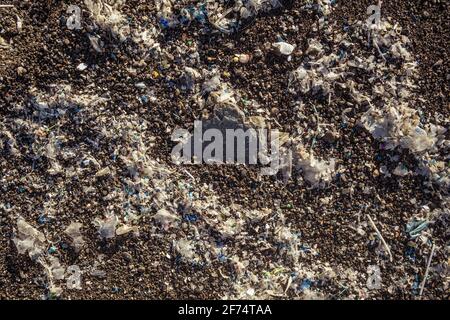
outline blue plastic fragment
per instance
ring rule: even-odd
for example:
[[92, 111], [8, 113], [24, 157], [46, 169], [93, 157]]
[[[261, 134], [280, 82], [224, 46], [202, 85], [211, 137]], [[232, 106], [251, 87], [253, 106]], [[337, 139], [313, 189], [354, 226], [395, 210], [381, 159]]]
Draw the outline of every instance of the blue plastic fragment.
[[186, 221], [192, 222], [196, 222], [198, 220], [198, 216], [194, 213], [190, 214], [186, 214], [184, 217]]
[[421, 232], [427, 228], [430, 222], [426, 220], [423, 220], [419, 221], [414, 221], [407, 223], [406, 227], [406, 231], [412, 239], [414, 239], [420, 236]]
[[221, 252], [218, 256], [218, 260], [221, 262], [225, 262], [227, 259], [227, 257], [222, 253]]
[[170, 24], [168, 20], [164, 18], [160, 18], [160, 21], [159, 21], [162, 27], [167, 28], [169, 28]]
[[311, 251], [310, 247], [307, 246], [302, 244], [300, 247], [300, 250], [306, 253], [310, 253]]
[[147, 103], [149, 100], [148, 96], [146, 95], [141, 95], [143, 96], [139, 97], [140, 102], [143, 103]]
[[303, 291], [309, 289], [310, 289], [311, 285], [312, 285], [312, 281], [308, 279], [303, 279], [302, 284], [301, 282], [300, 289]]
[[44, 215], [40, 215], [38, 218], [38, 223], [40, 224], [44, 224], [49, 222], [49, 219]]
[[407, 247], [407, 249], [405, 251], [405, 256], [410, 260], [413, 262], [415, 262], [416, 258], [415, 253], [415, 249], [412, 247]]

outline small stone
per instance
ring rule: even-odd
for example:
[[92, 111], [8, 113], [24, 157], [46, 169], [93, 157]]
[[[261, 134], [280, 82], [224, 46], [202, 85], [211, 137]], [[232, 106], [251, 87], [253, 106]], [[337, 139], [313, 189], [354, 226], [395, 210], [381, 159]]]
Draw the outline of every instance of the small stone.
[[132, 257], [130, 253], [126, 252], [123, 253], [123, 258], [128, 262], [132, 261]]
[[145, 266], [139, 266], [137, 270], [139, 271], [137, 272], [144, 273], [146, 272], [146, 270]]
[[261, 58], [263, 55], [263, 53], [261, 49], [256, 49], [254, 52], [254, 56], [257, 58]]
[[324, 140], [329, 143], [333, 143], [337, 140], [339, 139], [339, 133], [332, 130], [328, 130], [323, 137]]
[[251, 58], [250, 55], [246, 54], [238, 54], [240, 55], [236, 55], [236, 57], [240, 63], [245, 64], [249, 62]]
[[160, 76], [159, 72], [155, 70], [152, 72], [152, 78], [154, 79], [158, 79]]
[[27, 73], [27, 70], [26, 69], [22, 67], [18, 67], [17, 70], [17, 74], [22, 77], [23, 76]]
[[438, 60], [433, 66], [436, 67], [441, 66], [443, 63], [443, 59]]

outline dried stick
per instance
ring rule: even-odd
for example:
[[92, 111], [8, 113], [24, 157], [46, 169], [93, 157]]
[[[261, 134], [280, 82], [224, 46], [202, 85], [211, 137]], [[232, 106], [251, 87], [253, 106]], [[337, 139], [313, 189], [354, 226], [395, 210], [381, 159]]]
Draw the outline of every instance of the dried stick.
[[429, 270], [434, 253], [435, 248], [435, 244], [433, 243], [430, 255], [427, 263], [427, 267], [425, 273], [424, 278], [422, 282], [420, 292], [419, 294], [421, 297], [425, 286], [426, 281], [428, 276]]
[[378, 229], [370, 216], [371, 215], [366, 214], [366, 215], [368, 219], [370, 224], [377, 234], [389, 255], [391, 263], [393, 260], [393, 258], [389, 247]]

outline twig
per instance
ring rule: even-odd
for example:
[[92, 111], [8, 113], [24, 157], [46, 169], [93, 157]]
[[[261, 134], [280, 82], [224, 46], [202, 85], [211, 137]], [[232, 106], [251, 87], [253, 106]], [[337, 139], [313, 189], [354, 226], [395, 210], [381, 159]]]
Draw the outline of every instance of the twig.
[[292, 283], [292, 278], [293, 277], [289, 276], [286, 287], [284, 291], [284, 294], [286, 294], [286, 293], [290, 287]]
[[429, 270], [434, 253], [435, 248], [435, 244], [433, 243], [430, 255], [427, 263], [427, 267], [425, 273], [424, 278], [422, 282], [420, 292], [419, 294], [421, 297], [425, 286], [426, 281], [428, 276]]
[[315, 139], [316, 139], [321, 130], [320, 129], [319, 114], [315, 106], [312, 103], [312, 106], [314, 110], [315, 114], [316, 126], [316, 132], [314, 136], [313, 141], [311, 144], [310, 149], [311, 152], [313, 148], [315, 143]]
[[0, 8], [10, 8], [14, 7], [14, 5], [0, 5]]
[[381, 50], [378, 45], [376, 41], [375, 42], [375, 38], [373, 38], [373, 44], [376, 48], [378, 52], [381, 56], [385, 62], [387, 61], [385, 57], [384, 58], [384, 54], [381, 51]]
[[383, 237], [370, 216], [371, 215], [366, 214], [366, 215], [368, 219], [370, 224], [377, 234], [388, 253], [390, 258], [390, 262], [394, 261], [389, 247]]
[[279, 128], [282, 128], [281, 124], [275, 119], [273, 119], [276, 124], [277, 124]]
[[195, 180], [194, 176], [185, 169], [183, 169], [186, 174], [194, 181], [195, 181]]

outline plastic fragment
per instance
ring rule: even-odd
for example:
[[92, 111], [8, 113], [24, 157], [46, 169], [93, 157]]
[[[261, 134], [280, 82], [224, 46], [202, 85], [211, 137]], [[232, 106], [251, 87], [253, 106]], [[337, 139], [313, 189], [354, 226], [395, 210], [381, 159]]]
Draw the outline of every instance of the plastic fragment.
[[13, 239], [12, 239], [15, 244], [19, 254], [27, 253], [34, 260], [38, 258], [38, 257], [42, 255], [45, 249], [45, 242], [46, 240], [44, 235], [25, 221], [23, 218], [18, 218], [17, 223], [17, 233]]
[[77, 222], [72, 222], [65, 230], [64, 232], [72, 239], [72, 243], [71, 243], [75, 250], [75, 252], [79, 252], [83, 246], [85, 242], [81, 233], [80, 229], [81, 229], [83, 225], [81, 223]]
[[93, 222], [97, 225], [99, 237], [103, 239], [110, 239], [115, 237], [116, 235], [116, 227], [118, 223], [118, 219], [117, 216], [113, 215], [109, 215], [104, 219], [97, 219]]

